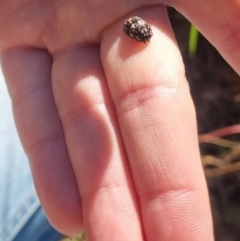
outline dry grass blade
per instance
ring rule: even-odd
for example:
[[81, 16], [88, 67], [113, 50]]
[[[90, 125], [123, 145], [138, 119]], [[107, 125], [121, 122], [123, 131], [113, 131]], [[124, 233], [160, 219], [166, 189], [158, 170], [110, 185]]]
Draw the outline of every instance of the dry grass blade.
[[66, 237], [60, 240], [63, 241], [86, 241], [84, 233], [81, 233], [73, 237]]

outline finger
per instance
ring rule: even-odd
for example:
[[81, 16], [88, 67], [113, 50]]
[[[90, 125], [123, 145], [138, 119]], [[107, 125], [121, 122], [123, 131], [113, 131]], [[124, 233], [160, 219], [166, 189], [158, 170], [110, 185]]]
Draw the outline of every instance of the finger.
[[87, 240], [95, 241], [124, 240], [134, 240], [139, 241], [143, 240], [140, 225], [134, 191], [132, 186], [128, 167], [126, 164], [125, 157], [118, 131], [115, 114], [103, 73], [101, 63], [99, 57], [99, 46], [93, 46], [60, 53], [54, 58], [53, 73], [53, 78], [54, 94], [63, 126], [69, 152], [82, 199], [83, 215], [84, 226]]
[[4, 51], [2, 55], [2, 66], [12, 101], [15, 120], [22, 143], [29, 160], [36, 189], [42, 205], [53, 226], [60, 231], [66, 234], [72, 234], [78, 232], [82, 228], [81, 211], [81, 203], [73, 171], [70, 163], [63, 132], [54, 101], [52, 93], [51, 80], [51, 71], [52, 61], [51, 57], [46, 51], [35, 49], [16, 49]]
[[110, 90], [116, 109], [123, 139], [127, 152], [139, 199], [146, 240], [213, 240], [212, 233], [211, 218], [205, 181], [201, 165], [198, 147], [195, 114], [187, 83], [185, 79], [182, 61], [167, 18], [166, 9], [160, 6], [155, 6], [150, 8], [134, 12], [131, 16], [140, 16], [152, 25], [153, 31], [153, 36], [149, 44], [139, 43], [125, 35], [122, 29], [125, 20], [120, 21], [115, 27], [108, 30], [104, 35], [102, 46], [102, 60]]
[[209, 1], [205, 4], [200, 0], [172, 0], [172, 6], [174, 7], [193, 23], [200, 31], [218, 50], [221, 54], [235, 70], [240, 75], [240, 20], [239, 22], [240, 14], [240, 1], [236, 0], [220, 0], [213, 0]]

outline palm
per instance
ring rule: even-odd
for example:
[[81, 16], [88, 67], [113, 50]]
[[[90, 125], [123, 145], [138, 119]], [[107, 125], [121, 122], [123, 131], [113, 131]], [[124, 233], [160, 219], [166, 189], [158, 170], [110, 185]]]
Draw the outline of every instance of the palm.
[[141, 4], [133, 1], [130, 5], [125, 1], [99, 1], [99, 2], [79, 0], [61, 1], [33, 1], [33, 0], [26, 3], [20, 4], [16, 7], [13, 1], [12, 5], [8, 0], [8, 3], [2, 2], [0, 6], [1, 25], [1, 32], [8, 33], [1, 37], [3, 47], [10, 47], [22, 42], [22, 44], [28, 45], [39, 48], [46, 48], [51, 53], [77, 45], [78, 46], [82, 44], [96, 44], [101, 42], [105, 30], [128, 13], [136, 9], [141, 7]]

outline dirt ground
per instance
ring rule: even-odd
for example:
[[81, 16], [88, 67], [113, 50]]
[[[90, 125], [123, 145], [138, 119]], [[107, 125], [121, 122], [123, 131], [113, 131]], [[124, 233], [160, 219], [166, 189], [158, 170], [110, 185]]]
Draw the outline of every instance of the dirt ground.
[[[192, 60], [188, 56], [188, 40], [190, 23], [173, 9], [169, 9], [170, 18], [182, 54], [186, 69], [186, 74], [190, 87], [192, 96], [196, 109], [199, 135], [218, 130], [227, 127], [224, 129], [207, 136], [199, 136], [201, 140], [200, 148], [209, 191], [214, 224], [215, 241], [240, 241], [240, 133], [240, 126], [231, 126], [240, 124], [240, 78], [224, 60], [213, 46], [201, 35], [199, 37], [198, 47], [196, 56]], [[218, 137], [214, 136], [215, 133]]]

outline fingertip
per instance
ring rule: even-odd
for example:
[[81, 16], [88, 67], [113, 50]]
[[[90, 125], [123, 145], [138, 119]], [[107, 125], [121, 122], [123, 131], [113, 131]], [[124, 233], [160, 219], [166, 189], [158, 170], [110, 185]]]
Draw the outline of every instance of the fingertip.
[[[146, 21], [152, 28], [153, 35], [149, 42], [146, 43], [138, 42], [125, 34], [122, 28], [124, 22], [124, 18], [111, 28], [106, 31], [101, 46], [101, 56], [104, 68], [107, 78], [110, 91], [115, 102], [127, 93], [135, 90], [140, 87], [145, 88], [151, 87], [159, 84], [158, 80], [161, 80], [161, 87], [172, 88], [177, 88], [179, 85], [186, 86], [185, 70], [181, 55], [167, 15], [166, 7], [159, 5], [158, 6], [150, 7], [148, 11], [140, 11], [132, 15], [136, 14]], [[116, 81], [116, 76], [120, 76], [125, 81]]]
[[75, 235], [79, 233], [83, 230], [83, 225], [81, 217], [76, 213], [78, 213], [77, 210], [72, 211], [68, 210], [64, 211], [62, 210], [57, 212], [53, 215], [52, 213], [50, 216], [47, 215], [49, 221], [54, 228], [59, 232], [65, 235], [71, 236]]

